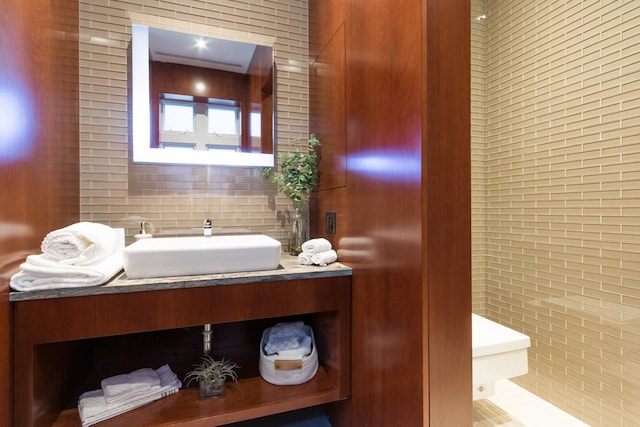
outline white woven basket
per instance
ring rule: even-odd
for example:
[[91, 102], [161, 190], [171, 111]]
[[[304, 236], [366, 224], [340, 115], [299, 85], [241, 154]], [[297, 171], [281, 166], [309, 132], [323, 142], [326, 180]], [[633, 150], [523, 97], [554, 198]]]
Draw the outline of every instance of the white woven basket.
[[267, 328], [263, 333], [260, 345], [260, 351], [259, 370], [262, 377], [268, 382], [275, 385], [295, 385], [305, 383], [314, 377], [318, 368], [318, 357], [312, 328], [306, 325], [304, 325], [312, 339], [311, 353], [301, 359], [292, 360], [282, 358], [276, 354], [268, 355], [264, 354], [264, 348], [271, 328]]

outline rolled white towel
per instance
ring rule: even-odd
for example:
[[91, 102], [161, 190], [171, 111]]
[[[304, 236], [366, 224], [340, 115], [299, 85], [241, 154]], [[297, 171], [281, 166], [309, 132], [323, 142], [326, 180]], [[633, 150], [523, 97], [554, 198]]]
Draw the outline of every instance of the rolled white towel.
[[19, 291], [28, 291], [48, 289], [86, 287], [104, 284], [123, 269], [123, 258], [122, 251], [117, 251], [95, 264], [83, 266], [62, 265], [44, 255], [29, 255], [26, 260], [20, 267], [20, 271], [12, 276], [10, 280], [10, 287]]
[[62, 264], [77, 265], [85, 265], [97, 262], [112, 254], [117, 249], [118, 237], [116, 230], [104, 224], [89, 222], [79, 222], [57, 230], [52, 231], [46, 235], [41, 244], [42, 253]]
[[303, 251], [308, 254], [315, 254], [330, 250], [332, 247], [331, 243], [325, 238], [316, 238], [307, 241], [303, 243], [301, 247]]
[[312, 260], [313, 264], [320, 266], [325, 266], [336, 261], [337, 259], [337, 254], [335, 250], [329, 250], [313, 255]]
[[308, 254], [308, 253], [303, 252], [298, 255], [298, 260], [299, 264], [304, 265], [310, 265], [313, 263], [311, 257], [312, 259], [312, 254]]

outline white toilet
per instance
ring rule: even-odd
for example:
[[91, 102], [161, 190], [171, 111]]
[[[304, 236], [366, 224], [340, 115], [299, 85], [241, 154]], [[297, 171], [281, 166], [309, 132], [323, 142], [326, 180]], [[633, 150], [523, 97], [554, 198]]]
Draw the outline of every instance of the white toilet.
[[473, 391], [473, 399], [476, 400], [488, 397], [495, 393], [495, 381], [522, 375], [528, 373], [528, 365], [527, 350], [530, 346], [530, 337], [478, 315], [472, 314], [472, 349]]

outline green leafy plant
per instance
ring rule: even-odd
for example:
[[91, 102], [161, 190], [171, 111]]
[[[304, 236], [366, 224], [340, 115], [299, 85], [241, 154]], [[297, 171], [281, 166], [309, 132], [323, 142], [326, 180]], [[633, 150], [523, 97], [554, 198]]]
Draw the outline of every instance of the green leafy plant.
[[272, 179], [272, 182], [278, 184], [278, 191], [282, 192], [293, 201], [295, 207], [299, 207], [302, 200], [307, 199], [311, 190], [317, 185], [319, 177], [318, 163], [318, 157], [316, 152], [316, 148], [320, 143], [315, 134], [311, 134], [307, 141], [306, 151], [300, 151], [300, 147], [296, 147], [296, 151], [288, 153], [281, 153], [278, 158], [279, 160], [279, 169], [275, 172], [270, 168], [263, 168], [263, 176], [267, 179]]
[[200, 381], [232, 380], [237, 383], [237, 374], [234, 370], [240, 367], [234, 362], [225, 359], [217, 360], [213, 359], [210, 355], [205, 355], [192, 371], [188, 372], [185, 377], [185, 381], [187, 381], [187, 387], [193, 380]]

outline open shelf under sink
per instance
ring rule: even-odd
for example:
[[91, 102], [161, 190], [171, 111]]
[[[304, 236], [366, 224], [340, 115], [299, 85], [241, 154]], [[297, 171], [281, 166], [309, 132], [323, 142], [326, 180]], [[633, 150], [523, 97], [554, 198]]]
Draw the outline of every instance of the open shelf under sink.
[[[321, 366], [314, 378], [304, 384], [289, 386], [279, 386], [270, 384], [260, 377], [256, 377], [240, 380], [229, 389], [225, 397], [217, 399], [199, 400], [197, 387], [184, 389], [175, 394], [100, 423], [100, 427], [141, 426], [166, 426], [178, 424], [182, 426], [193, 427], [204, 426], [208, 427], [227, 424], [324, 404], [340, 400], [339, 390]], [[80, 427], [81, 424], [77, 409], [69, 409], [62, 412], [53, 425], [55, 427]]]

